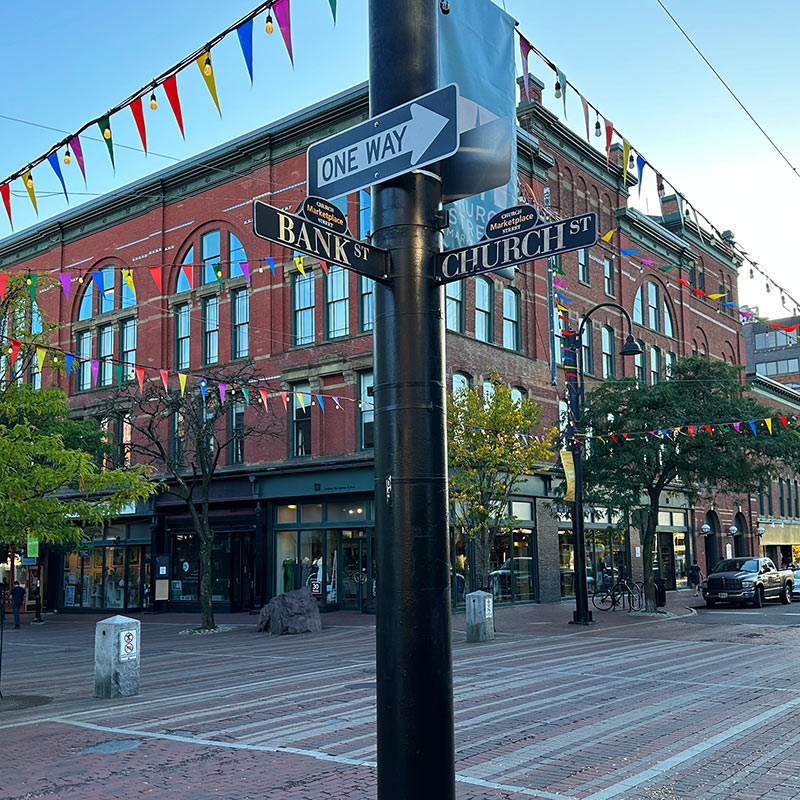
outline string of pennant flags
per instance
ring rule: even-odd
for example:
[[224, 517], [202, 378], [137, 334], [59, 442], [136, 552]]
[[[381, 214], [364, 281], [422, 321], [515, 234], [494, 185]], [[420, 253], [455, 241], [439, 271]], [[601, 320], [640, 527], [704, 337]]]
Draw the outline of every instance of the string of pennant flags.
[[717, 423], [719, 422], [704, 423], [630, 432], [615, 431], [602, 435], [583, 433], [573, 433], [575, 437], [597, 440], [604, 444], [611, 442], [617, 444], [630, 441], [635, 441], [654, 437], [660, 439], [675, 439], [679, 436], [684, 435], [694, 439], [698, 436], [705, 435], [711, 436], [733, 431], [737, 434], [758, 436], [759, 429], [766, 430], [768, 435], [773, 435], [774, 430], [786, 429], [791, 425], [798, 425], [800, 418], [796, 415], [780, 415], [782, 416]]
[[[128, 109], [132, 115], [140, 138], [143, 151], [147, 155], [148, 145], [144, 103], [147, 98], [151, 112], [158, 109], [157, 89], [165, 95], [182, 137], [186, 138], [183, 114], [177, 80], [179, 74], [194, 63], [197, 67], [217, 111], [221, 116], [221, 107], [217, 90], [211, 49], [235, 31], [251, 84], [254, 80], [253, 57], [253, 24], [256, 17], [266, 11], [265, 29], [267, 34], [272, 34], [277, 23], [290, 60], [294, 66], [291, 19], [291, 0], [266, 0], [232, 25], [219, 33], [200, 48], [166, 70], [121, 102], [100, 116], [85, 123], [79, 129], [60, 140], [47, 151], [10, 175], [0, 183], [0, 195], [12, 230], [11, 188], [13, 181], [21, 180], [36, 214], [38, 209], [33, 170], [47, 163], [58, 180], [68, 204], [69, 194], [62, 164], [68, 167], [74, 157], [86, 185], [87, 180], [85, 154], [80, 137], [96, 127], [106, 145], [111, 163], [115, 168], [115, 158], [112, 122], [115, 115]], [[327, 0], [335, 25], [338, 0]]]
[[[590, 103], [557, 65], [528, 39], [521, 31], [517, 29], [523, 73], [523, 81], [526, 98], [530, 102], [530, 93], [528, 63], [530, 53], [535, 53], [555, 74], [555, 98], [563, 100], [564, 116], [567, 120], [567, 98], [568, 88], [572, 89], [581, 101], [585, 124], [586, 140], [591, 143], [590, 126], [590, 110], [595, 114], [594, 136], [605, 140], [606, 164], [610, 167], [611, 148], [615, 134], [622, 143], [623, 151], [622, 165], [623, 175], [623, 185], [627, 185], [628, 173], [636, 170], [640, 197], [645, 167], [649, 167], [655, 176], [656, 187], [659, 198], [664, 198], [668, 185], [677, 200], [682, 225], [685, 216], [692, 215], [698, 235], [703, 242], [712, 239], [732, 257], [738, 256], [749, 265], [751, 279], [756, 271], [766, 280], [767, 292], [772, 285], [780, 292], [782, 304], [786, 305], [786, 297], [795, 305], [795, 313], [800, 314], [800, 304], [789, 291], [768, 275], [761, 265], [752, 259], [747, 251], [736, 242], [729, 243], [715, 225], [677, 190], [674, 185], [665, 180], [662, 173], [617, 129], [612, 120], [602, 114], [594, 104]], [[714, 236], [705, 235], [700, 223], [701, 218]], [[609, 238], [602, 237], [607, 243], [613, 234], [613, 230], [606, 234]], [[676, 265], [661, 268], [666, 271]]]

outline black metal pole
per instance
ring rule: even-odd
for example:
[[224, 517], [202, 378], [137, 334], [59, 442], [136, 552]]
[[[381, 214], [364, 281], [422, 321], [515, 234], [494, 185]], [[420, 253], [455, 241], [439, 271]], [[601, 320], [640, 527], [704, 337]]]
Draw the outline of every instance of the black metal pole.
[[573, 348], [574, 364], [572, 369], [567, 369], [567, 360], [565, 360], [565, 377], [568, 395], [570, 419], [570, 427], [573, 434], [569, 449], [573, 454], [575, 490], [572, 517], [574, 556], [574, 584], [576, 608], [573, 614], [572, 624], [593, 624], [593, 617], [588, 605], [588, 597], [584, 521], [582, 461], [582, 444], [576, 434], [581, 430], [583, 382], [581, 363], [581, 342], [579, 335], [569, 335], [569, 346]]
[[[442, 248], [436, 216], [441, 206], [441, 181], [430, 166], [372, 188], [372, 243], [391, 252], [391, 277], [388, 286], [376, 285], [375, 346], [375, 482], [377, 573], [376, 623], [378, 800], [406, 800], [426, 797], [454, 800], [455, 794], [445, 387], [443, 290], [433, 282], [434, 254]], [[370, 0], [370, 110], [374, 116], [438, 88], [438, 2], [434, 0]]]
[[3, 650], [4, 627], [5, 615], [6, 595], [4, 591], [0, 590], [0, 615], [0, 699], [3, 699], [2, 690], [2, 672]]

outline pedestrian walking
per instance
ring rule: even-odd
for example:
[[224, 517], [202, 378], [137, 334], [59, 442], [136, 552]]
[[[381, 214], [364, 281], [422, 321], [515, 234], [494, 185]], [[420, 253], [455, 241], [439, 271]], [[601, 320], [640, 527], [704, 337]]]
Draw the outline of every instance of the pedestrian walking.
[[700, 594], [700, 586], [702, 578], [702, 574], [700, 568], [696, 559], [694, 559], [689, 571], [689, 581], [693, 588], [695, 597]]
[[15, 625], [15, 629], [20, 629], [20, 609], [23, 604], [25, 596], [25, 589], [20, 586], [19, 581], [14, 581], [14, 587], [11, 591], [12, 603], [12, 607]]

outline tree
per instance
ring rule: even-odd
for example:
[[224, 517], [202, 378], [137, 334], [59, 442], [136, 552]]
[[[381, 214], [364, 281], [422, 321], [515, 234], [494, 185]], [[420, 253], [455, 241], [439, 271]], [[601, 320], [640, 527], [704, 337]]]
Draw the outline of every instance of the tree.
[[207, 367], [196, 385], [184, 392], [175, 387], [166, 390], [159, 379], [148, 380], [140, 391], [136, 381], [125, 381], [117, 391], [109, 395], [103, 407], [103, 413], [110, 420], [122, 420], [124, 429], [131, 434], [120, 445], [120, 451], [133, 462], [151, 465], [165, 480], [171, 493], [186, 504], [199, 544], [199, 594], [201, 606], [201, 629], [215, 629], [212, 599], [212, 553], [214, 538], [209, 516], [212, 483], [222, 456], [235, 452], [240, 461], [246, 438], [279, 436], [273, 419], [254, 409], [248, 410], [251, 386], [256, 384], [255, 370], [250, 362], [243, 362], [236, 366]]
[[97, 525], [115, 516], [128, 504], [146, 498], [155, 491], [156, 485], [151, 479], [151, 470], [143, 466], [101, 470], [100, 461], [109, 449], [103, 433], [92, 421], [76, 421], [71, 418], [64, 392], [52, 386], [43, 390], [8, 382], [0, 396], [0, 541], [14, 548], [23, 547], [29, 535], [48, 543], [75, 544], [80, 538], [85, 524]]
[[510, 388], [494, 374], [491, 380], [494, 390], [487, 396], [482, 396], [474, 389], [462, 389], [448, 397], [448, 446], [450, 498], [454, 522], [474, 544], [476, 569], [468, 574], [470, 591], [487, 587], [492, 546], [496, 535], [513, 531], [517, 519], [509, 512], [510, 499], [526, 475], [533, 474], [537, 465], [548, 460], [552, 456], [551, 443], [555, 430], [535, 437], [530, 431], [539, 423], [540, 407], [525, 397], [514, 399]]
[[[750, 494], [762, 488], [784, 468], [800, 468], [800, 433], [795, 426], [784, 427], [777, 417], [771, 432], [765, 427], [755, 436], [747, 421], [769, 419], [775, 412], [745, 394], [740, 367], [692, 355], [674, 365], [669, 380], [648, 386], [631, 379], [607, 380], [589, 394], [583, 416], [583, 428], [604, 441], [593, 438], [584, 465], [585, 498], [590, 502], [625, 510], [642, 509], [646, 511], [642, 547], [647, 610], [655, 611], [652, 559], [661, 492], [675, 486], [695, 501], [703, 494]], [[738, 432], [733, 422], [742, 422]]]

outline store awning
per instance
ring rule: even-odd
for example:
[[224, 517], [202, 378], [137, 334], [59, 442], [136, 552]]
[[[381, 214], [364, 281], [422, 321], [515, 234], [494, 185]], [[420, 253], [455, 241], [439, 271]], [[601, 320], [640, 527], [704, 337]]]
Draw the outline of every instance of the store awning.
[[794, 524], [774, 525], [769, 524], [765, 526], [765, 532], [760, 541], [761, 546], [772, 545], [796, 545], [800, 546], [800, 525]]

